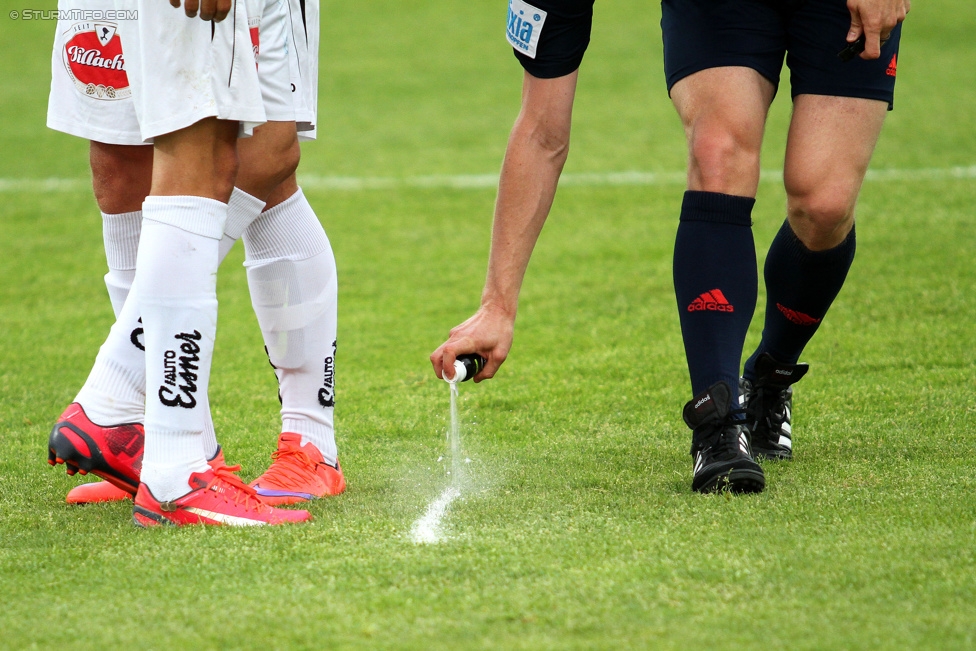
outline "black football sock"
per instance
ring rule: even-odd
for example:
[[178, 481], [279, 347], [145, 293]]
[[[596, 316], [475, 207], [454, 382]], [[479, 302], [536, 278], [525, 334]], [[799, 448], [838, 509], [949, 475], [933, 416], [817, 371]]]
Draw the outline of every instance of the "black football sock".
[[797, 237], [786, 220], [774, 239], [767, 256], [764, 269], [767, 297], [763, 335], [758, 348], [746, 362], [744, 376], [750, 380], [755, 380], [755, 362], [762, 353], [768, 352], [780, 363], [795, 364], [805, 346], [815, 333], [829, 308], [841, 289], [853, 261], [856, 247], [856, 236], [853, 228], [844, 241], [835, 248], [817, 252], [809, 250]]
[[732, 392], [733, 405], [738, 405], [738, 378], [744, 340], [755, 309], [758, 289], [758, 278], [755, 248], [751, 226], [751, 212], [755, 202], [753, 198], [689, 190], [684, 196], [676, 239], [673, 263], [674, 283], [682, 333], [691, 380], [693, 395], [698, 395], [720, 380], [727, 383]]

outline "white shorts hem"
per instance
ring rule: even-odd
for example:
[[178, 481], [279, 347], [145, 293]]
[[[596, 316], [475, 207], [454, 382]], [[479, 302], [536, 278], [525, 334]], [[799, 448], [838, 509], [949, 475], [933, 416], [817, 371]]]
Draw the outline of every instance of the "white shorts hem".
[[75, 122], [57, 120], [49, 117], [47, 121], [47, 127], [53, 130], [84, 139], [101, 143], [115, 145], [137, 146], [148, 144], [138, 132], [124, 132], [101, 129], [90, 125], [82, 125]]

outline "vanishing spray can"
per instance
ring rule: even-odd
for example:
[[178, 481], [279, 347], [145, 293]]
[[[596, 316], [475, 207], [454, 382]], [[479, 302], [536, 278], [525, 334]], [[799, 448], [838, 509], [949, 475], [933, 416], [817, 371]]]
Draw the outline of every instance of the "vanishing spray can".
[[450, 383], [457, 383], [466, 381], [472, 378], [482, 370], [487, 360], [482, 356], [475, 354], [464, 354], [457, 357], [454, 364], [454, 370], [455, 374], [453, 379], [448, 379], [444, 374], [444, 379]]

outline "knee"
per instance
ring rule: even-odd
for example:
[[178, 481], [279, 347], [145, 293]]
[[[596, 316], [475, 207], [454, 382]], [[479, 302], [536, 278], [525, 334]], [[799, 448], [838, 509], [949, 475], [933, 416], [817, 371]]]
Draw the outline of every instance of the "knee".
[[853, 193], [844, 192], [841, 188], [824, 187], [802, 191], [797, 187], [788, 188], [788, 216], [791, 226], [798, 237], [808, 249], [815, 251], [825, 250], [835, 247], [843, 241], [853, 226], [856, 197]]
[[296, 172], [301, 158], [300, 146], [294, 129], [274, 128], [264, 128], [270, 125], [266, 125], [256, 132], [255, 136], [240, 143], [241, 166], [238, 176], [238, 185], [242, 190], [265, 200], [273, 189]]
[[761, 136], [757, 139], [742, 129], [725, 123], [695, 124], [689, 131], [689, 172], [692, 189], [753, 197], [758, 183]]
[[251, 155], [244, 159], [242, 165], [247, 166], [252, 166], [253, 172], [274, 186], [296, 172], [300, 161], [301, 153], [300, 146], [294, 131], [288, 134], [281, 134], [267, 142], [263, 143], [261, 154], [257, 156]]
[[152, 179], [153, 149], [150, 145], [141, 146], [113, 145], [91, 141], [90, 146], [90, 161], [93, 189], [97, 203], [101, 211], [108, 214], [119, 214], [141, 210], [143, 201], [150, 191]]
[[278, 163], [278, 168], [275, 172], [275, 176], [279, 183], [290, 176], [295, 174], [300, 163], [301, 155], [301, 149], [296, 136], [282, 149]]

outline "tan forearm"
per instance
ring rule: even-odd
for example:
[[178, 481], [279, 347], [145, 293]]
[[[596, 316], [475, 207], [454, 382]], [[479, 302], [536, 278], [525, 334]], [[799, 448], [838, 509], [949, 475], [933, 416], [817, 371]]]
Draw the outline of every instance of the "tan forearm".
[[540, 80], [527, 75], [523, 88], [522, 108], [511, 133], [502, 167], [494, 216], [488, 272], [481, 306], [507, 314], [514, 320], [520, 290], [530, 257], [551, 208], [560, 175], [568, 154], [572, 106], [577, 76], [575, 72], [565, 77], [552, 80]]

